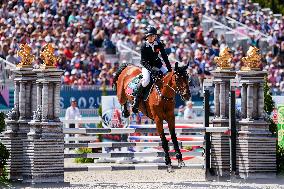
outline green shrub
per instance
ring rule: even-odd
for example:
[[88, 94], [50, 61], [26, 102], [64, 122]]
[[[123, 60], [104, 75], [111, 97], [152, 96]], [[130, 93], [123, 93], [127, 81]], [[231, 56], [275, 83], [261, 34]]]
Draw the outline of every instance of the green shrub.
[[[9, 158], [10, 154], [9, 152], [4, 145], [0, 142], [0, 185], [6, 185], [8, 180], [7, 178], [8, 174], [7, 174], [5, 166], [7, 165], [7, 161]], [[0, 112], [0, 133], [4, 131], [5, 129], [5, 114], [2, 112]]]
[[6, 148], [1, 142], [0, 145], [0, 185], [1, 183], [3, 184], [6, 180], [7, 182], [7, 173], [5, 167], [7, 164], [7, 160], [8, 160], [10, 155], [9, 152]]
[[277, 13], [282, 13], [280, 14], [284, 15], [284, 0], [253, 0], [251, 1], [255, 3], [259, 3], [259, 5], [263, 8], [271, 8], [271, 9], [275, 15]]
[[[265, 78], [264, 91], [264, 109], [267, 114], [267, 115], [271, 115], [271, 113], [273, 110], [275, 106], [274, 105], [274, 101], [272, 100], [272, 96], [270, 92], [270, 87], [269, 89], [267, 78]], [[277, 141], [276, 148], [276, 159], [277, 173], [279, 174], [283, 174], [284, 172], [284, 149], [279, 146]], [[273, 136], [277, 137], [277, 134], [278, 130], [277, 126], [274, 122], [269, 116], [266, 121], [267, 121], [270, 123], [269, 128], [270, 132], [274, 135]]]
[[277, 145], [276, 150], [277, 148], [276, 158], [277, 170], [278, 174], [284, 175], [284, 148], [280, 146]]
[[2, 112], [0, 112], [0, 133], [4, 131], [5, 129], [5, 114]]
[[[94, 163], [94, 159], [92, 158], [75, 158], [75, 162], [78, 163]], [[90, 148], [80, 148], [76, 150], [76, 153], [79, 154], [83, 154], [92, 153], [92, 149]]]

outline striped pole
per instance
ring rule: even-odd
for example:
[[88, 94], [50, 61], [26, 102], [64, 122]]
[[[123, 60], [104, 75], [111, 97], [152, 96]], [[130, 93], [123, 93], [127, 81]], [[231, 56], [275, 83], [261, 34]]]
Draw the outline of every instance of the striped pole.
[[[132, 158], [139, 157], [163, 157], [165, 156], [164, 152], [136, 152], [132, 153], [124, 152], [112, 152], [110, 153], [96, 153], [78, 154], [64, 154], [64, 158], [113, 158], [128, 157]], [[201, 156], [204, 154], [201, 152], [182, 152], [183, 156]], [[170, 156], [174, 156], [177, 155], [173, 152], [170, 152]]]
[[[84, 148], [82, 147], [89, 148], [95, 148], [110, 147], [114, 148], [125, 147], [157, 147], [162, 146], [162, 143], [160, 142], [95, 142], [93, 143], [87, 143], [65, 144], [65, 148]], [[180, 147], [189, 146], [200, 146], [202, 147], [204, 142], [202, 141], [183, 141], [178, 143]], [[171, 142], [170, 141], [169, 146], [173, 146], [173, 143]]]
[[[146, 165], [130, 165], [112, 166], [87, 166], [81, 167], [77, 166], [71, 167], [66, 167], [64, 168], [64, 172], [86, 171], [108, 171], [135, 170], [165, 170], [168, 168], [167, 165], [163, 164], [152, 164], [148, 165], [148, 164]], [[180, 168], [176, 166], [173, 166], [175, 170], [176, 169], [203, 169], [205, 165], [201, 164], [189, 164], [184, 167]]]
[[[70, 128], [66, 128], [62, 131], [66, 134], [124, 134], [143, 133], [157, 133], [156, 128], [141, 127], [139, 128]], [[176, 133], [186, 133], [207, 132], [227, 132], [229, 128], [227, 127], [207, 127], [209, 128], [201, 127], [197, 127], [193, 128], [178, 128], [176, 129]], [[165, 133], [169, 133], [169, 129], [167, 128], [163, 130]]]
[[[204, 136], [202, 135], [186, 135], [182, 136], [179, 136], [178, 135], [177, 140], [182, 141], [204, 141]], [[156, 140], [160, 141], [161, 140], [159, 136], [129, 136], [128, 139], [131, 140]], [[171, 140], [171, 137], [170, 136], [166, 136], [167, 140]]]

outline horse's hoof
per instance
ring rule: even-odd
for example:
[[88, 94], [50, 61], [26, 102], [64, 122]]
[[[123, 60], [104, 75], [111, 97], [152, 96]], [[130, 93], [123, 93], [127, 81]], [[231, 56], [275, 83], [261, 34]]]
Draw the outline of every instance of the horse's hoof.
[[169, 164], [167, 168], [167, 172], [170, 173], [174, 172], [173, 166]]
[[182, 160], [178, 160], [178, 166], [179, 168], [184, 167], [185, 167], [185, 164], [183, 160], [181, 159]]

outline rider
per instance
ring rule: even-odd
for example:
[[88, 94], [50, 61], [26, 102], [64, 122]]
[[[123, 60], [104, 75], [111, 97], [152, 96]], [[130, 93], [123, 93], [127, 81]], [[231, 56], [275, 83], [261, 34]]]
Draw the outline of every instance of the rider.
[[[138, 113], [138, 110], [139, 100], [143, 93], [144, 88], [150, 83], [150, 74], [157, 73], [157, 71], [161, 71], [164, 74], [168, 73], [166, 72], [171, 72], [172, 70], [169, 60], [164, 48], [164, 44], [160, 41], [157, 38], [157, 32], [156, 28], [152, 26], [148, 26], [145, 33], [145, 37], [143, 37], [147, 40], [143, 42], [141, 48], [141, 55], [142, 73], [143, 77], [138, 87], [132, 110], [134, 113]], [[160, 54], [166, 66], [167, 67], [163, 66], [162, 60], [161, 60], [159, 56]]]

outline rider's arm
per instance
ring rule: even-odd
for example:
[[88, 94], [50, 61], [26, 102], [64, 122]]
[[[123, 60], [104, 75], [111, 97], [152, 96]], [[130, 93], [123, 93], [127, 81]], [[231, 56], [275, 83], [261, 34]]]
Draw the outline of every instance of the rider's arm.
[[148, 62], [150, 61], [147, 59], [147, 56], [145, 50], [145, 45], [142, 45], [141, 48], [141, 63], [147, 70], [151, 71], [152, 69], [152, 68], [149, 64]]
[[168, 57], [166, 53], [164, 47], [164, 45], [161, 41], [160, 44], [160, 49], [161, 55], [164, 61], [169, 72], [171, 72], [172, 68], [171, 69], [171, 65], [168, 59]]

